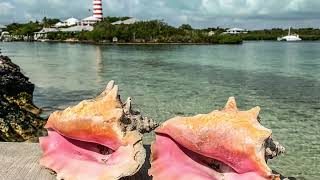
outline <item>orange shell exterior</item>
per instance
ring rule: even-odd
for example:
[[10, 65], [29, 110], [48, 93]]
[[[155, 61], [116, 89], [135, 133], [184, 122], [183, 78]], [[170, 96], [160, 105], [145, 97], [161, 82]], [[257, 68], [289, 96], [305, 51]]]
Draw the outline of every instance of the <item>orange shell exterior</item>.
[[169, 120], [155, 131], [159, 134], [165, 134], [169, 136], [182, 146], [201, 155], [215, 159], [223, 162], [234, 169], [238, 173], [254, 172], [267, 179], [273, 179], [275, 178], [271, 170], [267, 165], [265, 159], [265, 151], [264, 144], [265, 140], [271, 136], [272, 131], [262, 126], [257, 120], [260, 110], [260, 106], [247, 111], [239, 111], [236, 105], [235, 99], [232, 96], [227, 103], [224, 109], [218, 111], [214, 111], [208, 114], [203, 114], [192, 117], [177, 117]]
[[[74, 107], [70, 107], [60, 112], [55, 112], [51, 114], [45, 127], [48, 129], [48, 136], [40, 138], [40, 145], [43, 151], [43, 155], [40, 161], [40, 165], [53, 170], [57, 173], [57, 178], [77, 180], [98, 179], [105, 179], [114, 180], [133, 175], [139, 171], [145, 161], [146, 153], [142, 141], [142, 134], [137, 130], [127, 130], [122, 124], [128, 114], [128, 104], [122, 104], [118, 92], [118, 86], [111, 81], [104, 92], [95, 99], [83, 101]], [[97, 144], [105, 146], [113, 150], [111, 154], [105, 154], [97, 150]], [[78, 144], [71, 143], [69, 139], [76, 140]]]
[[55, 112], [51, 114], [45, 127], [46, 129], [51, 128], [68, 137], [84, 141], [90, 141], [94, 140], [96, 144], [99, 143], [109, 147], [115, 150], [121, 146], [136, 142], [142, 138], [142, 135], [136, 131], [132, 131], [125, 134], [122, 131], [120, 125], [120, 120], [124, 115], [122, 104], [118, 96], [118, 86], [116, 85], [111, 89], [107, 89], [97, 98], [93, 100], [89, 100], [83, 101], [77, 105], [73, 107], [67, 109], [61, 112]]

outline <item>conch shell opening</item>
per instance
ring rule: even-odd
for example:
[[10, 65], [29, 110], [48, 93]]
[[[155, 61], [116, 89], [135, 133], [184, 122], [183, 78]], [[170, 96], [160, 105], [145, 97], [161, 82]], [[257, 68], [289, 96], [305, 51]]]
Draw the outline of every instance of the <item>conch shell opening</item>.
[[221, 110], [214, 111], [208, 114], [202, 114], [192, 117], [177, 117], [169, 120], [156, 129], [156, 139], [152, 146], [151, 168], [148, 174], [152, 176], [154, 180], [160, 180], [164, 179], [169, 180], [195, 179], [200, 180], [244, 180], [253, 179], [257, 180], [274, 179], [280, 179], [280, 175], [274, 174], [267, 164], [267, 159], [270, 159], [284, 152], [284, 148], [278, 143], [273, 141], [271, 137], [272, 132], [260, 124], [258, 120], [260, 106], [247, 111], [239, 111], [236, 104], [235, 98], [230, 97], [225, 107]]
[[145, 161], [146, 153], [142, 143], [142, 133], [150, 132], [159, 125], [152, 120], [142, 116], [140, 112], [132, 110], [131, 98], [128, 98], [127, 103], [122, 103], [118, 94], [118, 86], [112, 81], [108, 83], [106, 89], [95, 99], [83, 101], [77, 105], [60, 112], [55, 112], [51, 114], [45, 127], [48, 129], [48, 136], [40, 138], [40, 144], [43, 151], [43, 156], [40, 161], [41, 165], [54, 171], [57, 175], [57, 179], [71, 180], [104, 179], [112, 180], [134, 175], [141, 167]]

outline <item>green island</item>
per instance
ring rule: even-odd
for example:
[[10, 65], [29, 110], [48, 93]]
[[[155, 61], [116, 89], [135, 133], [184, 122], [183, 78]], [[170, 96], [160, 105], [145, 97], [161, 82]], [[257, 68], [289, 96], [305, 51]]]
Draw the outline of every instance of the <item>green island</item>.
[[[68, 32], [64, 32], [60, 31], [56, 32], [48, 32], [46, 39], [47, 41], [68, 42], [99, 43], [103, 44], [114, 43], [116, 37], [116, 43], [130, 44], [155, 44], [168, 43], [191, 44], [240, 44], [244, 41], [257, 40], [277, 40], [277, 37], [285, 36], [288, 32], [288, 29], [282, 29], [278, 28], [258, 30], [250, 30], [245, 33], [233, 34], [228, 34], [224, 33], [228, 29], [218, 27], [214, 28], [198, 29], [194, 29], [190, 24], [183, 24], [179, 27], [175, 27], [168, 24], [161, 20], [140, 21], [132, 24], [124, 24], [112, 25], [113, 22], [129, 19], [131, 17], [105, 17], [102, 21], [95, 24], [92, 31]], [[41, 22], [15, 23], [7, 25], [7, 31], [13, 36], [15, 41], [32, 41], [33, 39], [28, 37], [33, 37], [34, 33], [39, 31], [44, 28], [49, 28], [61, 20], [57, 19], [45, 18]], [[291, 33], [298, 34], [302, 40], [320, 40], [320, 29], [310, 28], [302, 28], [298, 29], [291, 29]]]

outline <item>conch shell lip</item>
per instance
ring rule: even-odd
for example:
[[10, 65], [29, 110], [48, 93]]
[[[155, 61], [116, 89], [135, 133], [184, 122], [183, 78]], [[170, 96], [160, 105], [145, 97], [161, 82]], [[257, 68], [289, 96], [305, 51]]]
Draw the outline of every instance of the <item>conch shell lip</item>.
[[108, 147], [101, 144], [95, 142], [85, 141], [80, 140], [75, 138], [71, 138], [63, 135], [64, 134], [61, 134], [57, 131], [51, 128], [48, 128], [48, 133], [55, 133], [56, 136], [59, 136], [75, 146], [76, 146], [85, 150], [100, 154], [107, 157], [104, 158], [106, 159], [109, 157], [105, 155], [110, 155], [116, 151]]
[[[164, 137], [171, 140], [173, 142], [191, 159], [197, 163], [208, 167], [215, 171], [216, 171], [220, 173], [225, 173], [230, 171], [233, 172], [237, 172], [234, 169], [226, 164], [221, 160], [212, 158], [198, 153], [194, 151], [189, 149], [175, 140], [169, 135], [167, 133], [163, 133], [158, 131], [156, 131], [156, 135], [159, 136]], [[224, 169], [220, 169], [220, 166], [224, 166]]]
[[[69, 136], [70, 132], [64, 133], [64, 132], [55, 126], [54, 121], [56, 121], [52, 118], [56, 114], [53, 114], [50, 118], [54, 120], [48, 121], [48, 122], [45, 127], [46, 129], [55, 131], [62, 136], [68, 138], [80, 141], [94, 143], [99, 144], [103, 146], [105, 146], [115, 151], [116, 150], [121, 146], [125, 145], [129, 142], [125, 142], [119, 138], [121, 138], [121, 136], [115, 136], [116, 133], [102, 135], [94, 134], [87, 134], [85, 130], [86, 129], [77, 129], [77, 131], [80, 131], [75, 135], [70, 135]], [[75, 121], [91, 122], [93, 118], [75, 117], [71, 118], [65, 117], [65, 121], [70, 121], [70, 119], [77, 120]], [[102, 126], [101, 128], [98, 129], [102, 129]], [[79, 128], [79, 127], [80, 126], [76, 127]]]

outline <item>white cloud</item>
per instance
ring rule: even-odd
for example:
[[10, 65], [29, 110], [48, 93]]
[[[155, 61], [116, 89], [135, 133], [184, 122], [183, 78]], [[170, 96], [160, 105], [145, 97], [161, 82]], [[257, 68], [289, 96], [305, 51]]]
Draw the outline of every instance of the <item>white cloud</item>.
[[0, 2], [0, 19], [1, 17], [1, 16], [5, 16], [10, 15], [10, 14], [15, 7], [9, 2]]
[[17, 4], [30, 5], [35, 5], [37, 1], [38, 0], [14, 0]]
[[[103, 0], [104, 8], [104, 14], [107, 16], [133, 16], [142, 19], [163, 19], [170, 24], [177, 25], [184, 23], [189, 23], [196, 27], [223, 26], [234, 26], [259, 27], [286, 26], [289, 24], [300, 26], [311, 26], [320, 21], [320, 0]], [[91, 15], [88, 10], [92, 8], [92, 0], [12, 0], [8, 0], [0, 5], [0, 20], [11, 18], [20, 21], [28, 21], [31, 19], [36, 19], [41, 20], [43, 16], [60, 18], [63, 19], [71, 16], [81, 18]], [[6, 6], [10, 8], [3, 8]]]

